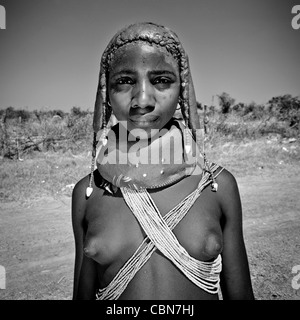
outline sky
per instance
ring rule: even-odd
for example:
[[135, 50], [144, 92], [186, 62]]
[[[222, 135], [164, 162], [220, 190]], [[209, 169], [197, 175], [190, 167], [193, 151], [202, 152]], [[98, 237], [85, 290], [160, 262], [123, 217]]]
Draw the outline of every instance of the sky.
[[0, 0], [0, 4], [6, 9], [6, 29], [0, 30], [0, 109], [11, 106], [17, 109], [22, 108], [29, 110], [51, 110], [58, 109], [68, 112], [74, 105], [84, 110], [93, 111], [98, 81], [100, 57], [108, 42], [117, 31], [128, 24], [143, 21], [152, 21], [169, 27], [177, 33], [189, 57], [197, 99], [201, 104], [218, 105], [217, 95], [226, 92], [238, 102], [251, 103], [265, 103], [275, 96], [286, 94], [300, 97], [300, 29], [294, 30], [291, 23], [294, 16], [291, 9], [300, 1], [284, 0], [119, 0]]

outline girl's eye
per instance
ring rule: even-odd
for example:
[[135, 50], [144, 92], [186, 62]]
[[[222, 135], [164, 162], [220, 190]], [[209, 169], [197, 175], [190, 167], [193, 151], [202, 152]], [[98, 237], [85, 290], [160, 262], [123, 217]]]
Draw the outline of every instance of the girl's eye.
[[134, 83], [134, 80], [132, 78], [128, 77], [120, 77], [120, 78], [113, 80], [111, 84], [111, 88], [115, 90], [116, 92], [120, 92], [126, 90], [126, 91], [129, 90]]
[[174, 81], [171, 80], [171, 79], [163, 77], [159, 77], [154, 79], [153, 83], [157, 89], [162, 90], [167, 89], [171, 87], [171, 85]]
[[116, 84], [122, 85], [123, 84], [133, 84], [133, 80], [131, 78], [127, 77], [124, 77], [120, 78], [116, 80]]
[[154, 84], [162, 83], [163, 84], [171, 83], [171, 80], [167, 78], [162, 77], [158, 77], [160, 78], [156, 78], [154, 81]]

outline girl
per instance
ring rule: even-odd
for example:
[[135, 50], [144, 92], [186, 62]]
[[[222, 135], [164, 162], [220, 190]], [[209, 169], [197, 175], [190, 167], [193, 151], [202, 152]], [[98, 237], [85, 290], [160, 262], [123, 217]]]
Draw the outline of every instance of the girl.
[[[76, 250], [73, 299], [162, 299], [167, 300], [218, 299], [220, 288], [224, 299], [253, 299], [253, 295], [246, 252], [242, 232], [242, 212], [238, 188], [234, 177], [226, 170], [207, 161], [204, 154], [200, 152], [201, 136], [195, 95], [187, 56], [176, 34], [168, 28], [151, 23], [137, 23], [122, 30], [113, 37], [102, 56], [99, 81], [94, 116], [94, 142], [91, 174], [77, 183], [72, 195], [72, 219]], [[109, 129], [108, 125], [112, 112], [119, 122]], [[179, 106], [181, 110], [183, 121], [175, 119], [174, 115]]]

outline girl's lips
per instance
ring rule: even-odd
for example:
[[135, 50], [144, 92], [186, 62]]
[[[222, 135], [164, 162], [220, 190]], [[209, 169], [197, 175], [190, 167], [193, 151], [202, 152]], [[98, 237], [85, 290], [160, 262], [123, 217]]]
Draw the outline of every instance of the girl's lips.
[[147, 115], [149, 116], [134, 116], [130, 117], [130, 121], [134, 123], [137, 126], [146, 127], [150, 125], [152, 125], [160, 118], [157, 116], [151, 116]]

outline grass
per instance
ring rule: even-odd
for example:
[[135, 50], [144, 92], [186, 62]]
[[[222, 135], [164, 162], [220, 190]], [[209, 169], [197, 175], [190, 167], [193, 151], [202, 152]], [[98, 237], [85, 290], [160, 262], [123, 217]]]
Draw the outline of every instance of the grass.
[[256, 140], [250, 139], [237, 140], [231, 141], [225, 138], [219, 140], [208, 144], [206, 148], [208, 158], [229, 169], [235, 176], [240, 176], [260, 174], [262, 171], [267, 172], [283, 171], [282, 170], [293, 173], [299, 167], [300, 153], [299, 143], [284, 143], [285, 140], [281, 141], [273, 140], [265, 137]]
[[[0, 201], [18, 201], [25, 202], [47, 196], [56, 197], [63, 195], [71, 196], [73, 185], [90, 172], [92, 136], [91, 130], [92, 124], [92, 116], [88, 114], [81, 117], [77, 116], [69, 117], [59, 120], [55, 118], [46, 118], [39, 121], [32, 119], [21, 124], [14, 120], [8, 121], [1, 129], [1, 136], [2, 156], [0, 160]], [[217, 113], [209, 115], [209, 131], [206, 146], [206, 152], [208, 159], [225, 167], [237, 177], [266, 173], [271, 174], [298, 174], [300, 159], [300, 139], [299, 129], [289, 127], [288, 123], [276, 120], [276, 118], [267, 114], [261, 117], [254, 117], [250, 114], [242, 117], [234, 113], [226, 115]], [[14, 146], [8, 147], [8, 137], [20, 136], [20, 132], [29, 139], [39, 136], [43, 138], [43, 142], [36, 148], [29, 148], [24, 144], [17, 153]], [[290, 141], [291, 136], [296, 139]], [[14, 133], [19, 131], [18, 136]]]
[[64, 153], [46, 152], [44, 153], [37, 153], [35, 157], [29, 158], [22, 161], [5, 159], [2, 158], [0, 170], [0, 200], [9, 201], [19, 201], [23, 202], [47, 196], [56, 197], [62, 195], [70, 196], [72, 191], [72, 184], [76, 183], [81, 178], [89, 173], [90, 161], [90, 155], [86, 154], [74, 155], [70, 153]]
[[[91, 152], [86, 150], [75, 155], [71, 151], [65, 152], [56, 152], [52, 151], [44, 152], [36, 152], [25, 158], [22, 161], [3, 158], [0, 163], [0, 201], [19, 201], [24, 202], [29, 201], [43, 197], [47, 197], [71, 196], [72, 190], [72, 186], [78, 181], [89, 173], [91, 160]], [[206, 151], [208, 159], [217, 163], [223, 166], [233, 173], [237, 177], [243, 177], [249, 175], [255, 175], [264, 173], [273, 174], [280, 174], [291, 175], [299, 172], [300, 154], [300, 147], [298, 142], [289, 143], [284, 140], [282, 141], [273, 139], [263, 138], [256, 140], [251, 139], [237, 140], [232, 141], [226, 137], [223, 137], [218, 140], [208, 141]]]

